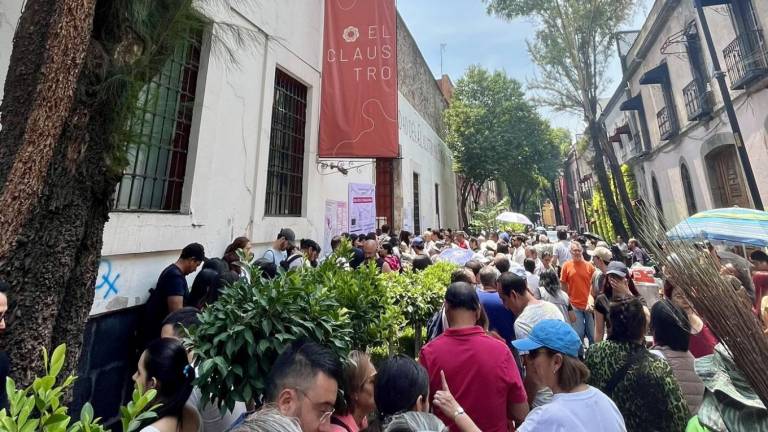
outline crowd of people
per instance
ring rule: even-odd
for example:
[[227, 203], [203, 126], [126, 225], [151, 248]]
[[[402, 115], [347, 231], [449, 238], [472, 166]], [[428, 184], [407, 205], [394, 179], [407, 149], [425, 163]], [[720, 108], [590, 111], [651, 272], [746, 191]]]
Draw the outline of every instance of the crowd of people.
[[[298, 268], [315, 266], [328, 257], [314, 240], [297, 241], [292, 229], [282, 229], [269, 249], [256, 258], [246, 237], [235, 239], [220, 258], [206, 258], [203, 246], [194, 242], [183, 249], [178, 260], [163, 271], [148, 300], [143, 330], [145, 348], [133, 379], [145, 387], [157, 389], [161, 407], [156, 418], [147, 421], [142, 432], [209, 431], [443, 431], [732, 431], [744, 426], [768, 427], [768, 411], [761, 405], [741, 403], [748, 396], [760, 403], [728, 353], [685, 297], [685, 293], [667, 281], [658, 280], [657, 297], [640, 294], [632, 272], [653, 266], [652, 259], [635, 238], [626, 243], [619, 237], [612, 245], [560, 230], [554, 243], [545, 234], [493, 232], [473, 237], [459, 231], [429, 230], [419, 235], [403, 232], [396, 236], [386, 227], [364, 236], [342, 235], [330, 241], [334, 251], [346, 240], [352, 244], [350, 260], [336, 263], [352, 270], [370, 261], [382, 272], [421, 270], [441, 259], [447, 249], [466, 249], [469, 259], [452, 274], [442, 308], [426, 323], [427, 339], [416, 360], [398, 354], [375, 364], [366, 352], [352, 351], [346, 359], [338, 359], [329, 348], [302, 339], [286, 347], [273, 366], [259, 410], [249, 411], [244, 403], [224, 413], [214, 405], [201, 405], [199, 391], [194, 388], [194, 358], [179, 340], [182, 329], [196, 325], [199, 310], [216, 301], [221, 286], [244, 275], [239, 261], [247, 258], [264, 270], [264, 277]], [[763, 281], [768, 280], [768, 257], [761, 250], [752, 255], [754, 285], [749, 286], [757, 313], [765, 307]], [[185, 277], [200, 268], [190, 291]]]

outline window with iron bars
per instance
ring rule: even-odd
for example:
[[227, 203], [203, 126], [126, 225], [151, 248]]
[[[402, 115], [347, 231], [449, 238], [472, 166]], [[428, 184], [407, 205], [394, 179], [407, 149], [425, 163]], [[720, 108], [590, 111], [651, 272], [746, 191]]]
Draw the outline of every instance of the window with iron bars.
[[420, 216], [420, 181], [419, 174], [414, 172], [413, 175], [413, 205], [414, 233], [421, 233]]
[[185, 176], [200, 58], [202, 32], [193, 32], [178, 45], [161, 70], [140, 92], [135, 109], [126, 127], [128, 143], [126, 152], [127, 164], [114, 196], [114, 209], [118, 211], [159, 211], [176, 212], [180, 210]]
[[301, 216], [302, 209], [305, 137], [307, 102], [307, 87], [286, 73], [278, 69], [276, 73], [268, 165], [265, 216]]
[[187, 161], [198, 72], [200, 68], [200, 47], [202, 43], [202, 32], [193, 32], [178, 45], [162, 69], [140, 92], [135, 110], [128, 121], [126, 132], [128, 142], [126, 154], [127, 164], [114, 196], [114, 209], [118, 211], [157, 211], [178, 212], [181, 207], [182, 192], [187, 165]]

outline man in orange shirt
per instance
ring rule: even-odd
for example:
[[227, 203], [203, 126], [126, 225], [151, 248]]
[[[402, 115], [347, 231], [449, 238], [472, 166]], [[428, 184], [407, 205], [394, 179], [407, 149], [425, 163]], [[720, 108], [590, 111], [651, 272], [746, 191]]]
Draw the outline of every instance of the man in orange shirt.
[[571, 242], [570, 249], [572, 259], [564, 264], [561, 271], [561, 281], [563, 290], [567, 292], [576, 315], [576, 321], [571, 324], [582, 341], [586, 335], [590, 345], [594, 343], [594, 332], [595, 328], [594, 319], [592, 312], [592, 304], [593, 300], [590, 297], [591, 282], [595, 269], [592, 264], [584, 260], [582, 252], [583, 252], [581, 244], [577, 242]]

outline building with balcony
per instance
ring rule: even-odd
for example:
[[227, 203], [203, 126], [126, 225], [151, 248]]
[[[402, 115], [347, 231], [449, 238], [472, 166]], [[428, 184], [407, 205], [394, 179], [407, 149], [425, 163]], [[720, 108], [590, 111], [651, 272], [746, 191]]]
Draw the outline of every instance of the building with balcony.
[[[662, 210], [668, 220], [673, 223], [704, 209], [733, 206], [750, 207], [752, 204], [731, 130], [717, 85], [711, 60], [693, 2], [685, 0], [656, 0], [646, 21], [639, 31], [622, 32], [617, 35], [620, 57], [624, 75], [609, 103], [604, 108], [601, 119], [620, 162], [629, 164], [633, 169], [642, 197]], [[755, 0], [718, 0], [704, 3], [727, 3], [704, 7], [719, 60], [724, 72], [762, 199], [768, 198], [768, 171], [760, 169], [768, 165], [768, 51], [763, 33], [768, 26], [768, 2]]]

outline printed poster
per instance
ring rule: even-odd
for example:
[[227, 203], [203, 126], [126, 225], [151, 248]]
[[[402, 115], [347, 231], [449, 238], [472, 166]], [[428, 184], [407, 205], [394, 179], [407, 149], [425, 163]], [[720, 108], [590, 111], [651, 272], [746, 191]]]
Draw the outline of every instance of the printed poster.
[[376, 214], [375, 185], [371, 184], [365, 184], [349, 183], [349, 234], [366, 234], [370, 232], [375, 232], [376, 226]]
[[347, 203], [343, 201], [326, 200], [325, 206], [324, 229], [324, 239], [322, 247], [325, 254], [330, 253], [331, 249], [330, 245], [332, 238], [341, 234], [347, 231], [348, 214], [347, 209]]

